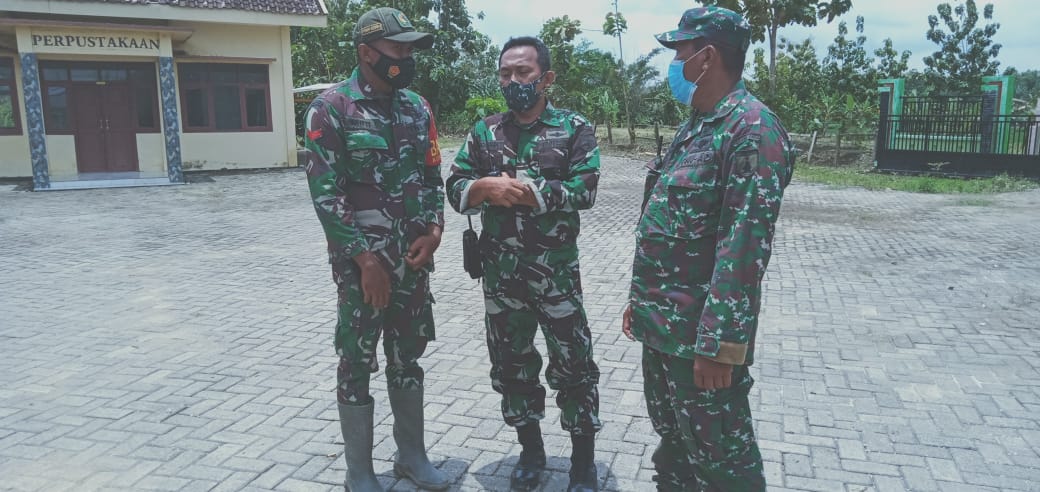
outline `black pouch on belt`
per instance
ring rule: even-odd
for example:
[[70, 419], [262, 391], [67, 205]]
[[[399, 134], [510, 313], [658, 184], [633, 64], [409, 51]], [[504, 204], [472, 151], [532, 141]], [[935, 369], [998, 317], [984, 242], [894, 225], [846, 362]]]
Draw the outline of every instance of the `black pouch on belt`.
[[479, 239], [477, 233], [473, 230], [471, 217], [467, 217], [469, 224], [469, 228], [463, 232], [463, 261], [465, 271], [469, 274], [472, 279], [479, 279], [483, 277], [482, 257], [480, 249]]

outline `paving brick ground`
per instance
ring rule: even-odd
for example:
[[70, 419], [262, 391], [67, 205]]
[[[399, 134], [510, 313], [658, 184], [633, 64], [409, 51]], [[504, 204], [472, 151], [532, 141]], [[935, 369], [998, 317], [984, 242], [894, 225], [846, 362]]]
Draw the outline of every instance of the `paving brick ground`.
[[[334, 395], [334, 292], [318, 227], [299, 171], [223, 176], [184, 187], [37, 193], [0, 189], [0, 490], [337, 490], [344, 474]], [[920, 491], [1040, 490], [1040, 267], [1038, 263], [1040, 191], [974, 199], [795, 185], [788, 190], [766, 290], [752, 399], [771, 490]], [[655, 440], [642, 402], [638, 346], [620, 336], [618, 319], [626, 293], [641, 175], [639, 162], [607, 157], [597, 207], [583, 216], [582, 255], [586, 299], [600, 365], [603, 429], [597, 459], [605, 490], [651, 490], [650, 456]], [[456, 490], [504, 490], [519, 446], [497, 415], [498, 398], [489, 387], [479, 288], [461, 272], [459, 238], [464, 221], [452, 212], [434, 280], [439, 338], [428, 349], [427, 443], [434, 461], [456, 478]], [[395, 490], [415, 490], [392, 476], [391, 423], [381, 374], [373, 386], [379, 406], [375, 467], [384, 485]], [[564, 489], [570, 449], [551, 402], [545, 430], [552, 474], [544, 491]]]

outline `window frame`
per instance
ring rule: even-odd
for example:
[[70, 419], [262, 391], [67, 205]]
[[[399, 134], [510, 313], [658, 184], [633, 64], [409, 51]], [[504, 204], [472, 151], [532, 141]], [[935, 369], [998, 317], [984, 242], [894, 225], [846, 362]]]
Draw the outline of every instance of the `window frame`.
[[[69, 115], [68, 128], [61, 129], [55, 128], [47, 110], [50, 106], [49, 87], [60, 87], [66, 89], [66, 97], [70, 95], [74, 86], [95, 85], [95, 81], [75, 81], [71, 79], [71, 70], [79, 68], [91, 68], [99, 71], [107, 69], [124, 69], [129, 72], [135, 69], [148, 69], [155, 75], [146, 80], [136, 79], [128, 74], [127, 81], [112, 81], [107, 83], [125, 85], [132, 94], [130, 103], [131, 119], [134, 123], [133, 129], [136, 134], [155, 134], [163, 132], [162, 113], [159, 104], [159, 92], [158, 70], [155, 63], [141, 62], [112, 63], [108, 62], [77, 62], [50, 60], [41, 60], [39, 64], [41, 93], [44, 112], [46, 135], [76, 135], [76, 130], [73, 124], [74, 118], [72, 112], [76, 109], [71, 106], [71, 99], [67, 100], [70, 104], [67, 108]], [[137, 91], [142, 86], [150, 90], [153, 119], [153, 127], [139, 126]], [[55, 81], [47, 80], [43, 74], [45, 69], [60, 69], [66, 72], [65, 80]]]
[[0, 85], [7, 86], [10, 90], [12, 113], [14, 123], [14, 127], [0, 127], [0, 136], [21, 136], [23, 132], [20, 112], [17, 69], [13, 57], [0, 56], [0, 66], [10, 66], [12, 73], [11, 81], [6, 81], [0, 80]]
[[[270, 65], [265, 63], [229, 63], [207, 62], [177, 62], [177, 73], [182, 129], [183, 133], [252, 133], [273, 132], [272, 104], [271, 100]], [[240, 119], [240, 126], [236, 129], [227, 129], [217, 128], [215, 94], [218, 87], [233, 87], [238, 90]], [[266, 126], [248, 126], [248, 106], [245, 94], [252, 90], [262, 90], [264, 94]], [[190, 125], [187, 103], [187, 93], [193, 90], [201, 90], [206, 99], [206, 111], [207, 122], [205, 126]], [[214, 68], [224, 69], [235, 68], [235, 82], [223, 82], [210, 80], [210, 75]], [[243, 69], [262, 67], [265, 74], [265, 80], [261, 82], [242, 81], [240, 75]], [[199, 81], [187, 81], [182, 69], [198, 69], [204, 78]]]

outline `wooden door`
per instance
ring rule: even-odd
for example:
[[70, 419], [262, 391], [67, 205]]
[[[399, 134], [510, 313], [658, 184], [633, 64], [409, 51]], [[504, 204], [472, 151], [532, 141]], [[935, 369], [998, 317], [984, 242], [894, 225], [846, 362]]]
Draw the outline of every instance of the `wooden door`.
[[133, 93], [127, 84], [113, 83], [72, 86], [71, 106], [75, 123], [75, 140], [78, 172], [82, 173], [131, 172], [139, 170], [136, 134], [132, 104]]
[[90, 85], [76, 85], [71, 88], [70, 103], [73, 117], [77, 167], [79, 172], [86, 173], [107, 172], [104, 117], [102, 109], [102, 86]]
[[107, 171], [114, 172], [138, 171], [138, 154], [132, 102], [133, 92], [128, 84], [110, 84], [103, 86], [103, 114], [104, 118]]

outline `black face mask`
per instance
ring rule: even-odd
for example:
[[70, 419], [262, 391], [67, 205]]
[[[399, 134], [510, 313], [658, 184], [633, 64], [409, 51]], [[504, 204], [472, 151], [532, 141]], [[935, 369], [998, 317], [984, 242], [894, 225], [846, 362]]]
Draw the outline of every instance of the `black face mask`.
[[535, 80], [529, 83], [523, 84], [513, 81], [506, 85], [500, 87], [508, 107], [515, 112], [524, 112], [534, 107], [538, 102], [542, 93], [537, 91], [537, 85], [541, 82], [545, 75], [544, 73]]
[[372, 67], [378, 77], [383, 81], [395, 89], [402, 89], [410, 85], [414, 79], [416, 74], [416, 62], [412, 56], [399, 59], [391, 57], [370, 46], [368, 47], [380, 54], [380, 57]]

